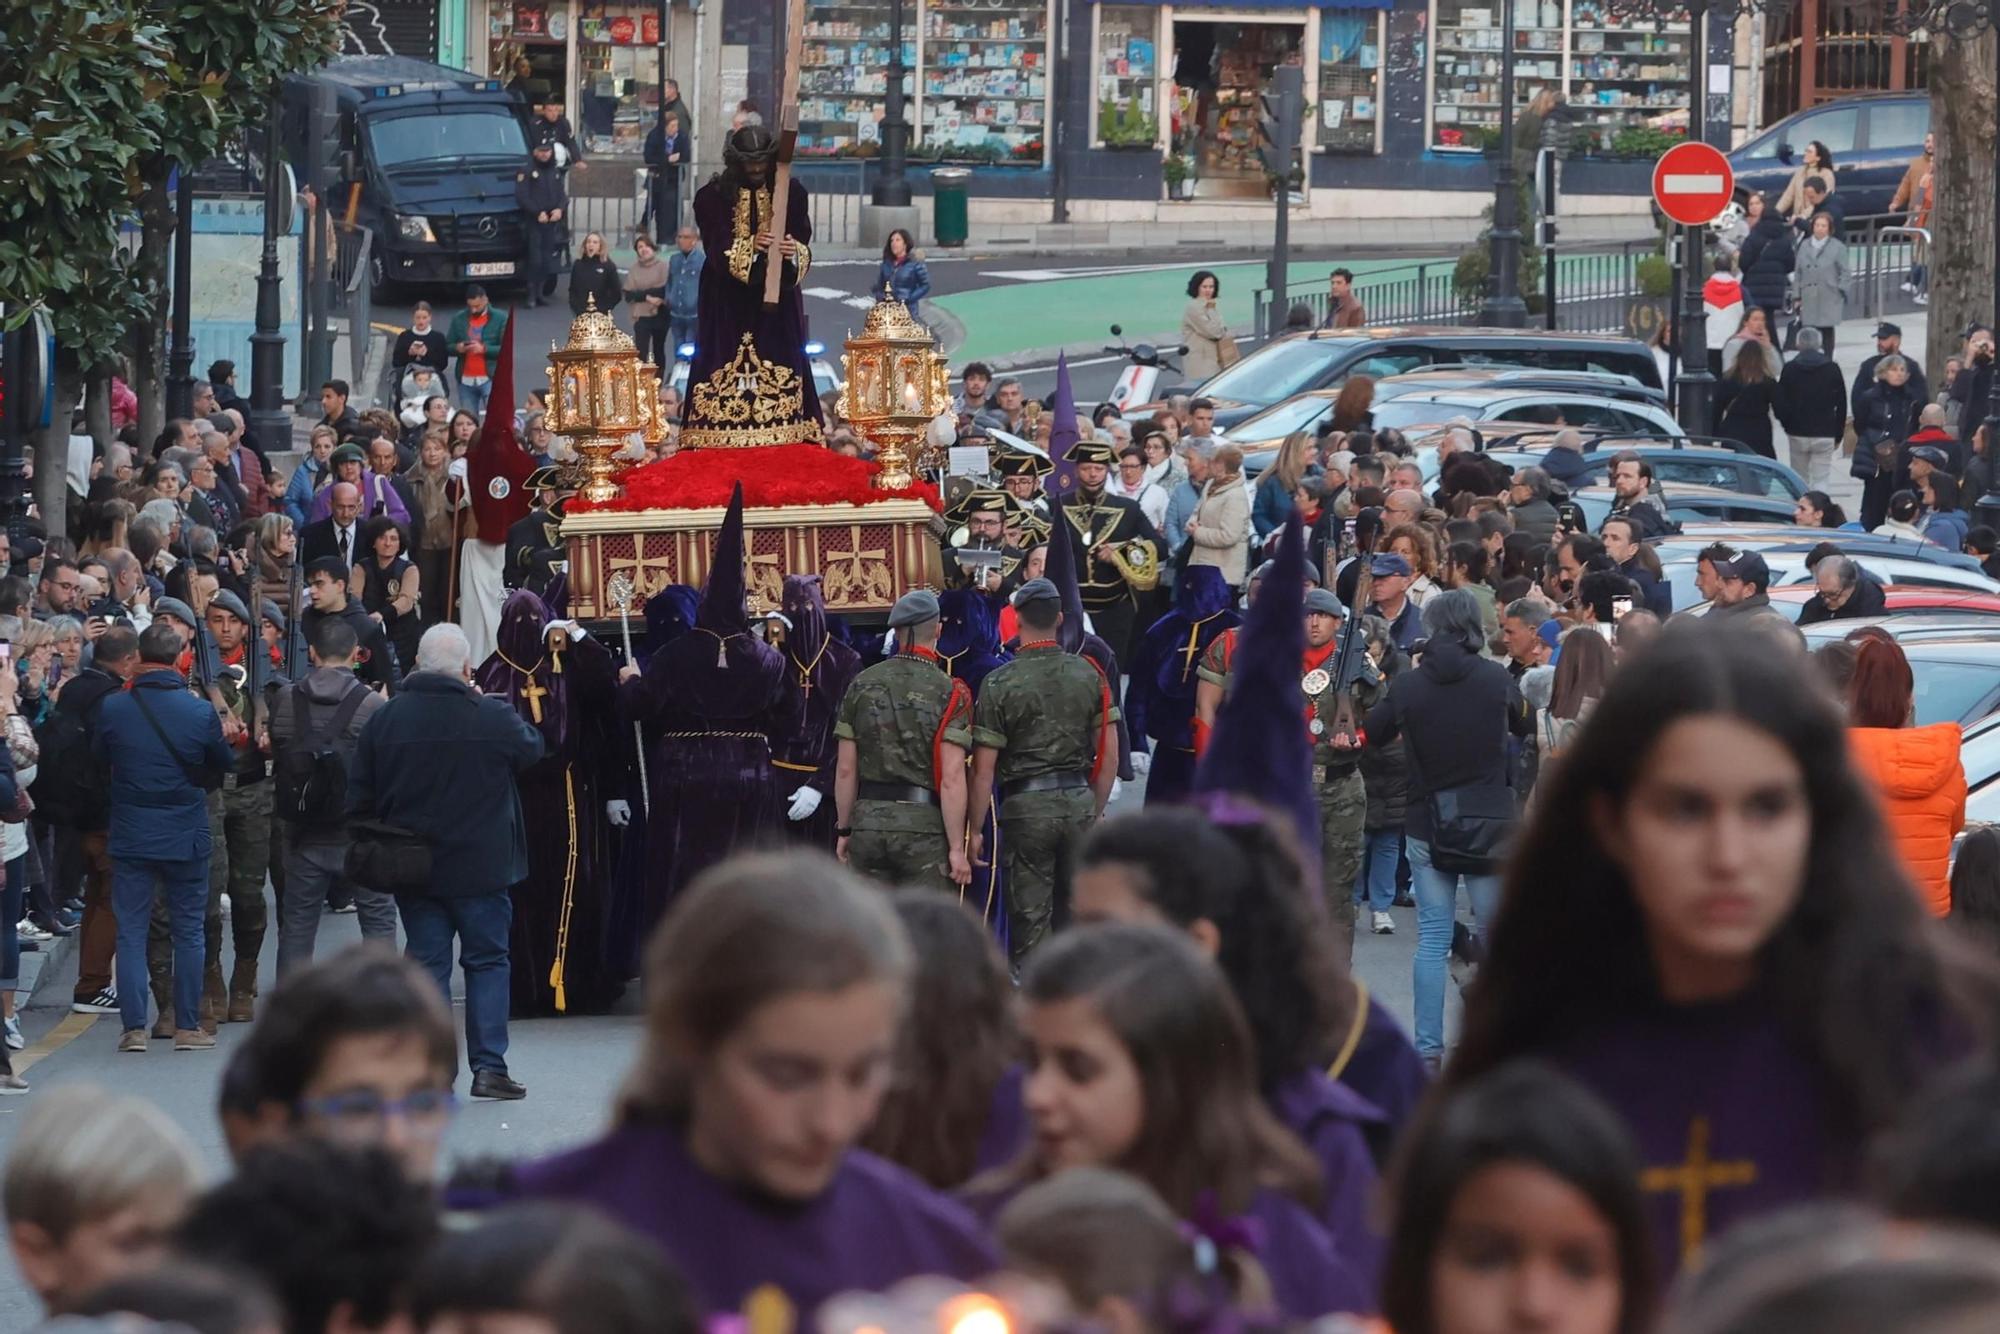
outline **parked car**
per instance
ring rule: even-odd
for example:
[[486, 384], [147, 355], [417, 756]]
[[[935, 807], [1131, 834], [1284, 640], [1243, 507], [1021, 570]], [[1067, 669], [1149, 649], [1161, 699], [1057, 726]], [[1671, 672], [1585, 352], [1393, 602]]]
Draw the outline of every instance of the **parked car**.
[[[1773, 594], [1785, 586], [1810, 584], [1814, 578], [1804, 562], [1819, 541], [1836, 540], [1845, 553], [1860, 561], [1874, 576], [1896, 586], [1910, 585], [2000, 595], [2000, 583], [1980, 570], [1976, 562], [1962, 564], [1935, 559], [1923, 548], [1928, 547], [1942, 557], [1956, 555], [1932, 544], [1851, 541], [1863, 535], [1819, 530], [1772, 529], [1769, 533], [1732, 527], [1719, 534], [1712, 530], [1694, 534], [1686, 524], [1682, 534], [1660, 539], [1655, 545], [1678, 607], [1692, 607], [1704, 601], [1695, 583], [1699, 552], [1712, 542], [1722, 541], [1738, 550], [1756, 550], [1771, 569]], [[1787, 532], [1820, 531], [1820, 537], [1804, 542], [1782, 536]]]
[[[1589, 441], [1583, 455], [1590, 470], [1582, 476], [1583, 485], [1606, 484], [1612, 459], [1629, 449], [1647, 460], [1659, 482], [1712, 488], [1785, 501], [1789, 518], [1791, 504], [1808, 489], [1803, 479], [1785, 464], [1758, 454], [1711, 446], [1636, 443], [1625, 445], [1607, 444], [1600, 447]], [[1489, 455], [1514, 468], [1541, 464], [1548, 446], [1537, 440], [1521, 447], [1487, 449]]]
[[1939, 626], [1926, 630], [1917, 619], [1864, 618], [1855, 620], [1825, 622], [1803, 628], [1809, 647], [1842, 638], [1865, 625], [1879, 625], [1893, 635], [1910, 663], [1914, 680], [1914, 723], [1919, 726], [1952, 720], [1969, 726], [2000, 709], [2000, 627]]
[[1910, 161], [1921, 153], [1930, 124], [1930, 94], [1923, 92], [1867, 95], [1843, 98], [1808, 108], [1778, 122], [1729, 154], [1739, 205], [1751, 191], [1762, 191], [1774, 205], [1796, 171], [1807, 143], [1824, 143], [1836, 167], [1836, 193], [1846, 218], [1885, 213]]
[[1665, 390], [1639, 381], [1626, 373], [1577, 371], [1440, 362], [1377, 380], [1374, 390], [1375, 400], [1431, 389], [1506, 388], [1535, 387], [1665, 405], [1667, 398]]
[[1665, 407], [1639, 402], [1618, 400], [1600, 394], [1567, 392], [1539, 386], [1525, 387], [1420, 388], [1375, 401], [1372, 414], [1375, 427], [1408, 430], [1416, 426], [1448, 422], [1457, 417], [1480, 420], [1678, 436], [1684, 433]]
[[[1871, 624], [1889, 620], [1916, 622], [1920, 617], [1926, 625], [1938, 624], [1978, 631], [1989, 623], [2000, 627], [2000, 594], [1955, 588], [1913, 585], [1891, 585], [1884, 588], [1885, 610], [1881, 617], [1867, 618]], [[1810, 582], [1771, 588], [1768, 595], [1773, 609], [1796, 621], [1817, 592], [1816, 584]], [[1693, 616], [1706, 615], [1713, 603], [1703, 603], [1686, 609]], [[1863, 558], [1861, 564], [1873, 574], [1873, 563]], [[1859, 623], [1857, 618], [1848, 618], [1847, 624]]]
[[1961, 750], [1961, 759], [1968, 785], [1966, 819], [1968, 832], [1973, 826], [2000, 823], [2000, 714], [1992, 714], [1965, 727]]
[[[1351, 373], [1366, 374], [1380, 379], [1439, 363], [1487, 365], [1621, 374], [1658, 389], [1660, 369], [1649, 348], [1635, 340], [1604, 335], [1437, 326], [1413, 326], [1310, 331], [1276, 338], [1187, 393], [1216, 402], [1216, 427], [1227, 430], [1269, 407], [1311, 390], [1339, 387]], [[1128, 416], [1146, 415], [1162, 406], [1156, 403], [1126, 410]]]
[[[1720, 521], [1736, 524], [1791, 526], [1795, 507], [1791, 501], [1744, 494], [1736, 490], [1674, 482], [1656, 483], [1651, 492], [1664, 505], [1667, 518], [1684, 525], [1691, 522]], [[1571, 489], [1569, 498], [1580, 508], [1594, 533], [1608, 516], [1616, 501], [1615, 491], [1606, 484]]]

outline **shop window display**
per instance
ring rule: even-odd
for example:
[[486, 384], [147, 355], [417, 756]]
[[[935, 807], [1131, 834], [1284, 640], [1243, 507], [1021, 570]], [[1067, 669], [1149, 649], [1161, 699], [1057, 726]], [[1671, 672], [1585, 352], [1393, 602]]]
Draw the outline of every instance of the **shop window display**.
[[613, 153], [637, 157], [658, 115], [657, 50], [660, 18], [658, 6], [588, 5], [578, 22], [577, 53], [579, 68], [576, 126], [586, 154]]
[[[802, 154], [822, 156], [867, 154], [879, 147], [890, 60], [890, 6], [886, 3], [843, 3], [836, 5], [808, 5], [800, 82], [800, 134], [796, 150]], [[917, 64], [915, 3], [906, 4], [902, 61], [913, 72]], [[913, 73], [904, 75], [906, 99], [915, 93]], [[906, 117], [915, 118], [914, 102], [906, 102]]]
[[1048, 91], [1048, 32], [1046, 7], [1003, 3], [927, 4], [924, 8], [923, 87], [921, 140], [933, 155], [947, 160], [1040, 162]]
[[1149, 6], [1104, 6], [1099, 10], [1097, 103], [1098, 107], [1097, 141], [1115, 145], [1149, 146], [1158, 141], [1158, 108], [1156, 103], [1158, 7]]
[[1328, 151], [1370, 153], [1377, 151], [1378, 138], [1383, 17], [1380, 11], [1328, 9], [1321, 13], [1318, 87], [1314, 119], [1318, 146]]

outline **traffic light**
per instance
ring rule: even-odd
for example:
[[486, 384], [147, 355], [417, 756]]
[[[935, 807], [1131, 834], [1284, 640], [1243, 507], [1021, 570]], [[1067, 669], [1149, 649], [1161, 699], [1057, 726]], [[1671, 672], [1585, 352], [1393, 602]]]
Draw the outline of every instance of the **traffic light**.
[[1294, 171], [1296, 152], [1300, 143], [1304, 104], [1303, 69], [1296, 65], [1281, 65], [1274, 71], [1270, 87], [1259, 95], [1258, 136], [1257, 152], [1266, 174], [1288, 182]]

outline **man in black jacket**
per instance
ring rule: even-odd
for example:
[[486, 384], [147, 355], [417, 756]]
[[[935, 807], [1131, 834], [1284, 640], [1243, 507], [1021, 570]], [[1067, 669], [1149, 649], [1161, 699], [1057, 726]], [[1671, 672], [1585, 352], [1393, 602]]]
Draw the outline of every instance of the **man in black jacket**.
[[1637, 587], [1642, 608], [1653, 612], [1663, 621], [1673, 612], [1671, 587], [1645, 568], [1640, 561], [1641, 543], [1638, 522], [1628, 513], [1606, 518], [1600, 533], [1605, 552], [1617, 565], [1617, 572]]
[[1840, 368], [1822, 349], [1820, 330], [1808, 327], [1799, 330], [1796, 357], [1784, 367], [1776, 395], [1775, 413], [1787, 434], [1790, 464], [1810, 489], [1825, 490], [1832, 481], [1832, 461], [1846, 427], [1850, 399]]
[[[1859, 417], [1859, 403], [1863, 393], [1874, 381], [1878, 365], [1885, 356], [1902, 356], [1902, 329], [1892, 322], [1881, 321], [1874, 332], [1876, 352], [1860, 363], [1851, 386], [1849, 405], [1852, 415]], [[1918, 402], [1930, 402], [1930, 396], [1919, 359], [1905, 357], [1909, 372], [1909, 387]], [[1805, 346], [1801, 337], [1800, 347]]]
[[545, 137], [535, 144], [530, 162], [517, 176], [515, 199], [522, 213], [527, 242], [524, 305], [530, 308], [543, 304], [547, 285], [553, 281], [562, 243], [567, 203], [561, 172], [554, 163], [554, 143]]
[[359, 437], [364, 429], [357, 413], [349, 404], [350, 387], [345, 380], [332, 379], [323, 383], [319, 394], [324, 414], [320, 424], [335, 430], [337, 439], [344, 442]]
[[1883, 615], [1886, 609], [1886, 594], [1880, 583], [1851, 558], [1838, 554], [1830, 554], [1811, 565], [1818, 591], [1803, 607], [1798, 623], [1806, 625], [1837, 619], [1850, 619]]
[[348, 570], [337, 557], [323, 557], [308, 562], [305, 585], [311, 604], [301, 615], [301, 629], [308, 643], [313, 642], [318, 624], [328, 618], [341, 618], [353, 628], [360, 648], [354, 671], [366, 684], [392, 692], [402, 673], [381, 624], [369, 615], [358, 598], [349, 593]]
[[405, 692], [382, 708], [361, 730], [348, 771], [347, 808], [350, 818], [386, 820], [418, 834], [431, 849], [431, 877], [422, 888], [399, 893], [398, 902], [411, 957], [428, 969], [449, 998], [454, 938], [465, 977], [466, 1046], [474, 1099], [520, 1099], [527, 1090], [509, 1076], [506, 1060], [510, 977], [510, 887], [527, 877], [529, 866], [516, 776], [543, 757], [544, 739], [504, 698], [484, 697], [473, 689], [471, 651], [461, 628], [447, 623], [430, 627], [420, 644], [418, 662]]

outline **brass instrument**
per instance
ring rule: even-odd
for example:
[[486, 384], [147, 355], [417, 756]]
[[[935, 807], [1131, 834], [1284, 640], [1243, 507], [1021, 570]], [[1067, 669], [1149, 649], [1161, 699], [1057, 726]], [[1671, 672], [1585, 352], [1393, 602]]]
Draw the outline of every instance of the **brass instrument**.
[[1131, 588], [1140, 592], [1151, 591], [1159, 585], [1161, 569], [1151, 543], [1141, 539], [1133, 539], [1112, 546], [1110, 561]]

